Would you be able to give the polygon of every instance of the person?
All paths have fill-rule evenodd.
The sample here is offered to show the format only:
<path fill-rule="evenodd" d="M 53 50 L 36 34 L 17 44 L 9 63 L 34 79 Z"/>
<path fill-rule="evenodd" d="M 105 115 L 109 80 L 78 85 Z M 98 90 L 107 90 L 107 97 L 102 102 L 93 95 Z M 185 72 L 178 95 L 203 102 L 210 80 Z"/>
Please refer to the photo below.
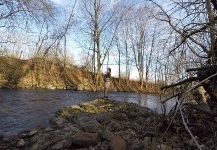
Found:
<path fill-rule="evenodd" d="M 108 100 L 108 93 L 110 86 L 111 71 L 111 68 L 107 68 L 107 70 L 106 74 L 102 75 L 104 76 L 104 99 L 107 100 Z"/>

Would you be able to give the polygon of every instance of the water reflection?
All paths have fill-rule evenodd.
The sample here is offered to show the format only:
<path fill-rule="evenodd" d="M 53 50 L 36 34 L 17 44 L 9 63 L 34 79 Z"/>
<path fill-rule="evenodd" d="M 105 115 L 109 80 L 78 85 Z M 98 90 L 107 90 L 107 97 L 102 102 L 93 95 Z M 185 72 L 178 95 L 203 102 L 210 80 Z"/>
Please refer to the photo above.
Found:
<path fill-rule="evenodd" d="M 82 102 L 86 102 L 94 99 L 103 97 L 103 93 L 99 92 L 82 92 L 70 91 L 54 90 L 56 91 L 48 90 L 0 90 L 0 134 L 12 135 L 29 128 L 34 128 L 41 125 L 47 125 L 49 124 L 48 120 L 54 116 L 56 111 L 65 106 L 77 105 Z M 110 94 L 110 98 L 121 101 L 136 103 L 141 106 L 145 106 L 158 111 L 161 112 L 160 97 L 157 95 L 151 95 L 135 93 L 111 92 Z M 167 109 L 171 108 L 175 101 L 168 101 L 166 104 Z"/>
<path fill-rule="evenodd" d="M 121 101 L 125 101 L 131 103 L 136 103 L 140 105 L 141 106 L 147 107 L 155 110 L 160 113 L 162 113 L 162 106 L 161 101 L 165 99 L 166 99 L 166 97 L 158 95 L 149 94 L 137 93 L 128 93 L 120 92 L 122 93 L 115 92 L 110 94 L 113 99 Z M 168 101 L 164 104 L 167 112 L 173 107 L 175 103 L 175 99 L 171 99 L 173 100 Z"/>

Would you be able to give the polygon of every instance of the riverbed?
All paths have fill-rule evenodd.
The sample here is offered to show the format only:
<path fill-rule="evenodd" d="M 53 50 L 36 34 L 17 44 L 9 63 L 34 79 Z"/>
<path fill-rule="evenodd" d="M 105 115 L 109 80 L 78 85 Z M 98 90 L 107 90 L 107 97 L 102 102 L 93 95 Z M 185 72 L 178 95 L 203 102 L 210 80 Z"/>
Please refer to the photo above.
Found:
<path fill-rule="evenodd" d="M 40 127 L 49 125 L 49 121 L 55 114 L 58 110 L 66 106 L 77 105 L 80 103 L 90 101 L 94 99 L 100 98 L 104 97 L 102 92 L 84 92 L 65 90 L 11 90 L 1 89 L 0 92 L 0 133 L 7 136 L 14 135 L 22 131 L 27 129 Z M 130 103 L 136 103 L 142 106 L 150 108 L 155 110 L 160 113 L 162 112 L 161 105 L 160 101 L 165 98 L 159 95 L 145 94 L 139 93 L 117 92 L 111 92 L 109 96 L 111 100 L 112 99 L 120 101 L 124 101 Z M 175 100 L 171 100 L 173 101 L 168 101 L 165 105 L 168 110 L 174 106 Z"/>

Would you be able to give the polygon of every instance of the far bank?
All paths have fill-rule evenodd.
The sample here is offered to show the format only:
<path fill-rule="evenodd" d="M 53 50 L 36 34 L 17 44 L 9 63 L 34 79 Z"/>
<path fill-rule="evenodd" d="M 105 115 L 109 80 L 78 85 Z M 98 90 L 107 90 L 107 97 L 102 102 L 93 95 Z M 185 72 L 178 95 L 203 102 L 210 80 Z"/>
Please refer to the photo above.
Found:
<path fill-rule="evenodd" d="M 0 88 L 15 89 L 59 89 L 68 90 L 91 91 L 103 91 L 103 77 L 101 77 L 97 86 L 94 82 L 93 78 L 94 74 L 88 71 L 83 68 L 79 68 L 76 66 L 68 66 L 64 68 L 61 64 L 61 62 L 57 62 L 38 60 L 22 60 L 9 57 L 0 57 Z M 123 78 L 119 78 L 111 77 L 111 87 L 110 91 L 127 92 L 131 92 L 157 94 L 162 94 L 160 88 L 163 84 L 156 84 L 148 82 L 145 82 L 143 86 L 141 87 L 139 82 L 134 80 L 127 80 Z"/>

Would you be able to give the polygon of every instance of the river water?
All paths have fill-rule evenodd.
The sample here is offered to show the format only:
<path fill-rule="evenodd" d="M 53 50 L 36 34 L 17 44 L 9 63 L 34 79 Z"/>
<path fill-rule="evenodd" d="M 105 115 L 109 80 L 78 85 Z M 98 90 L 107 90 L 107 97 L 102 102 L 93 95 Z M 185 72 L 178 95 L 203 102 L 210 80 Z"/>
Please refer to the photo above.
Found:
<path fill-rule="evenodd" d="M 86 102 L 98 98 L 103 97 L 103 92 L 83 92 L 64 90 L 10 90 L 0 89 L 0 135 L 5 135 L 7 136 L 14 135 L 24 130 L 49 125 L 49 121 L 55 114 L 59 109 L 65 106 L 77 105 L 82 102 Z M 157 111 L 160 113 L 161 112 L 160 95 L 154 95 L 135 93 L 115 92 L 111 92 L 109 96 L 112 100 L 113 99 L 120 101 L 131 102 L 136 103 L 142 106 L 148 107 Z M 167 110 L 174 106 L 175 101 L 173 100 L 167 102 L 166 105 Z"/>

